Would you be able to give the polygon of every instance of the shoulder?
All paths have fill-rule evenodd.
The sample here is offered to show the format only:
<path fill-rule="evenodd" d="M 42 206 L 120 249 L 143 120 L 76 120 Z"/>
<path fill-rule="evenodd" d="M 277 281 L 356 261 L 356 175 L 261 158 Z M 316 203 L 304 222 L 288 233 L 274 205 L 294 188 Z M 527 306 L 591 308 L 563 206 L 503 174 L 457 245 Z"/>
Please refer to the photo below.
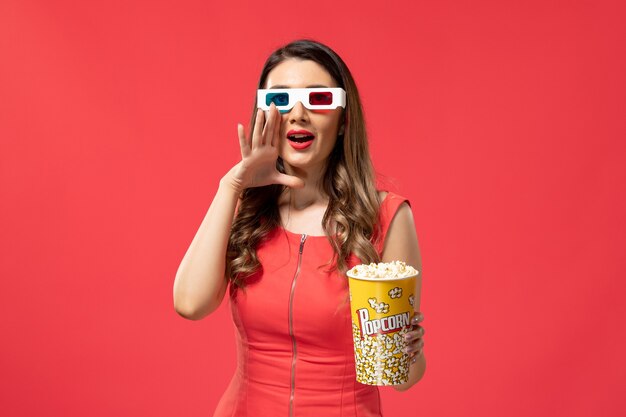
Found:
<path fill-rule="evenodd" d="M 394 192 L 385 190 L 377 190 L 378 194 L 379 200 L 382 204 L 387 204 L 395 202 L 399 205 L 401 203 L 405 201 L 410 205 L 408 198 Z"/>
<path fill-rule="evenodd" d="M 384 243 L 382 255 L 383 262 L 389 262 L 395 260 L 403 260 L 408 264 L 420 269 L 421 267 L 421 261 L 414 219 L 410 204 L 405 198 L 398 196 L 397 205 L 397 209 L 391 215 L 390 222 Z"/>
<path fill-rule="evenodd" d="M 378 252 L 382 254 L 385 242 L 389 240 L 388 237 L 392 224 L 394 229 L 404 229 L 407 222 L 407 214 L 410 221 L 412 218 L 410 204 L 408 199 L 391 191 L 379 190 L 378 194 L 380 202 L 378 217 L 379 230 L 376 233 L 381 235 L 376 239 Z M 391 239 L 395 239 L 392 235 Z M 396 233 L 392 233 L 394 236 Z"/>
<path fill-rule="evenodd" d="M 393 192 L 381 190 L 378 193 L 380 204 L 379 220 L 380 220 L 384 228 L 387 228 L 399 210 L 402 209 L 403 211 L 410 210 L 411 203 L 407 198 Z"/>
<path fill-rule="evenodd" d="M 408 200 L 400 202 L 399 203 L 391 220 L 389 227 L 389 234 L 395 230 L 415 229 L 413 214 Z"/>

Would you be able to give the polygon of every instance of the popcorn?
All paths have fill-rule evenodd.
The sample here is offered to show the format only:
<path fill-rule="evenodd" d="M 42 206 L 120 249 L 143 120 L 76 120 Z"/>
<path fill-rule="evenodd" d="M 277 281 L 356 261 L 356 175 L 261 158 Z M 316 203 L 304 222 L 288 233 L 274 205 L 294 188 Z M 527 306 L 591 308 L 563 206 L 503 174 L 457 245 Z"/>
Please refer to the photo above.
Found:
<path fill-rule="evenodd" d="M 418 271 L 411 266 L 402 261 L 394 261 L 387 263 L 370 263 L 369 265 L 363 264 L 357 265 L 350 269 L 347 273 L 352 276 L 358 278 L 380 278 L 395 279 L 408 277 L 418 274 Z"/>
<path fill-rule="evenodd" d="M 390 297 L 391 298 L 398 298 L 402 296 L 402 288 L 398 287 L 394 287 L 393 289 L 389 290 L 388 294 Z"/>
<path fill-rule="evenodd" d="M 409 359 L 408 355 L 403 354 L 402 350 L 407 344 L 403 336 L 411 329 L 405 328 L 396 333 L 390 334 L 377 334 L 373 336 L 361 335 L 357 325 L 353 323 L 353 338 L 355 349 L 355 359 L 357 374 L 357 381 L 364 384 L 375 385 L 395 385 L 405 383 L 408 377 Z"/>
<path fill-rule="evenodd" d="M 388 313 L 389 309 L 389 305 L 383 302 L 378 303 L 376 299 L 374 298 L 369 298 L 368 301 L 371 307 L 372 308 L 378 313 Z"/>

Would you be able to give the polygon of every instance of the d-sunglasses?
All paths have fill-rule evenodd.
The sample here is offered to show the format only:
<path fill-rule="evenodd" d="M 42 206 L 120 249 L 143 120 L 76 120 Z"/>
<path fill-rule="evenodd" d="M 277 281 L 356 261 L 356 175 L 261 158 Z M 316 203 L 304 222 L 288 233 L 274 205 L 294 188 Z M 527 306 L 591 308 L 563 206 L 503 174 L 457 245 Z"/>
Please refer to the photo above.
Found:
<path fill-rule="evenodd" d="M 335 109 L 340 106 L 345 108 L 346 104 L 346 92 L 341 88 L 293 88 L 289 89 L 257 89 L 257 107 L 265 110 L 269 110 L 269 106 L 273 102 L 281 114 L 289 112 L 295 105 L 298 100 L 309 110 Z"/>

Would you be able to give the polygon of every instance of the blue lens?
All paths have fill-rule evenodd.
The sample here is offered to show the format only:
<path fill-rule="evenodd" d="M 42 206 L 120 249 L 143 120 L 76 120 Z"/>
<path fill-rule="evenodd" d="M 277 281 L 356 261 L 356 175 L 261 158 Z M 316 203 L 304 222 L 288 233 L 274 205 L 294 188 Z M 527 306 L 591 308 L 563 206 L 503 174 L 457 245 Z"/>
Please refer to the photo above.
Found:
<path fill-rule="evenodd" d="M 289 97 L 288 93 L 268 93 L 266 96 L 266 105 L 269 105 L 268 106 L 273 102 L 277 107 L 280 106 L 285 106 L 289 104 Z"/>

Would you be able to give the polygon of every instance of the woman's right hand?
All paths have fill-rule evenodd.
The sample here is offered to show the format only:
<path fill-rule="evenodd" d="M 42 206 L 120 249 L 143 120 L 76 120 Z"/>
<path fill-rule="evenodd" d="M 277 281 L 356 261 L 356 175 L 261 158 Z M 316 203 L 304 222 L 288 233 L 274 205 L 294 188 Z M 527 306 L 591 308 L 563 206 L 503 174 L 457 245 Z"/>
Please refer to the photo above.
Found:
<path fill-rule="evenodd" d="M 300 188 L 304 187 L 304 181 L 297 177 L 280 173 L 276 167 L 276 162 L 279 155 L 278 148 L 280 140 L 281 116 L 274 103 L 271 103 L 267 123 L 265 123 L 265 112 L 258 108 L 251 141 L 246 138 L 243 125 L 238 124 L 238 132 L 242 161 L 234 168 L 233 178 L 240 186 L 242 190 L 246 188 L 257 187 L 273 184 L 282 184 L 289 187 Z"/>

